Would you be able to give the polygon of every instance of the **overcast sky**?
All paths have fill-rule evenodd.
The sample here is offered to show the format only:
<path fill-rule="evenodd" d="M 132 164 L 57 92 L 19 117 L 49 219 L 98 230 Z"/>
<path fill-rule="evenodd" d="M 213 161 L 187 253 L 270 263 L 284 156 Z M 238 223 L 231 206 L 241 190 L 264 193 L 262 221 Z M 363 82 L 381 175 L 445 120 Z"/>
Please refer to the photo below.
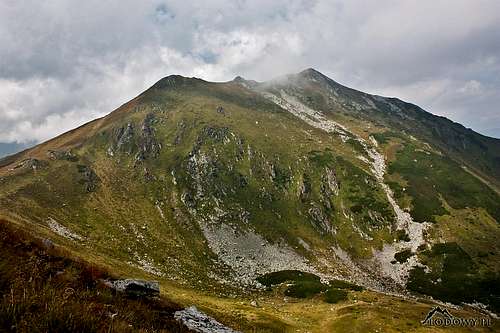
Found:
<path fill-rule="evenodd" d="M 107 113 L 137 95 L 163 76 L 178 74 L 218 81 L 230 80 L 237 75 L 250 79 L 263 80 L 313 67 L 340 83 L 366 92 L 397 97 L 417 104 L 433 113 L 443 115 L 481 133 L 500 137 L 500 1 L 420 0 L 335 1 L 331 0 L 308 1 L 288 0 L 140 1 L 0 0 L 0 142 L 24 142 L 45 140 Z"/>

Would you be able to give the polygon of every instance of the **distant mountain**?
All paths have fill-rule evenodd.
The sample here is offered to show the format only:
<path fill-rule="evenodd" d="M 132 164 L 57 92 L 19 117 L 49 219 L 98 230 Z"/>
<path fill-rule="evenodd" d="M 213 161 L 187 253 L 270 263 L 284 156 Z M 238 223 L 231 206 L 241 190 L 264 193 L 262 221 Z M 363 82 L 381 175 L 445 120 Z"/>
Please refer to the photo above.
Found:
<path fill-rule="evenodd" d="M 34 142 L 33 144 L 27 143 L 16 143 L 18 142 L 10 143 L 1 143 L 0 141 L 0 158 L 1 158 L 8 155 L 14 154 L 21 151 L 34 145 Z"/>
<path fill-rule="evenodd" d="M 174 75 L 165 77 L 134 99 L 107 115 L 26 151 L 0 160 L 0 216 L 40 236 L 52 239 L 73 254 L 110 267 L 116 274 L 151 277 L 168 286 L 166 293 L 181 303 L 203 302 L 204 306 L 230 323 L 241 323 L 243 330 L 284 327 L 318 331 L 321 325 L 338 320 L 329 314 L 307 321 L 292 320 L 282 312 L 267 312 L 255 305 L 235 315 L 234 309 L 251 298 L 262 298 L 296 312 L 282 297 L 324 297 L 329 303 L 347 299 L 343 287 L 360 297 L 365 294 L 345 280 L 377 292 L 376 297 L 389 297 L 384 293 L 426 295 L 449 302 L 485 303 L 492 311 L 499 311 L 500 283 L 500 141 L 479 134 L 445 118 L 434 115 L 401 100 L 372 95 L 345 87 L 315 70 L 311 69 L 262 83 L 238 77 L 231 82 L 217 83 Z M 288 281 L 284 296 L 271 287 Z M 265 287 L 256 280 L 275 279 L 277 273 L 280 280 Z M 333 279 L 343 279 L 343 283 L 324 284 Z M 317 313 L 309 310 L 298 317 Z"/>

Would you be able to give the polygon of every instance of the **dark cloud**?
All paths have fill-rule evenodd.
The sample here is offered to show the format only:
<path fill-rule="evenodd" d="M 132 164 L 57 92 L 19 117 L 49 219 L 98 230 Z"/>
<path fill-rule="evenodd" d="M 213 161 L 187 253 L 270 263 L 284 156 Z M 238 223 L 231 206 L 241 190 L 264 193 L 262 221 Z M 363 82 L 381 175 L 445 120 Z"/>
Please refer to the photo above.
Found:
<path fill-rule="evenodd" d="M 187 1 L 71 1 L 2 1 L 0 5 L 0 142 L 44 140 L 110 111 L 139 93 L 160 78 L 173 73 L 204 78 L 208 80 L 228 80 L 238 75 L 259 80 L 314 67 L 342 83 L 369 92 L 399 97 L 420 105 L 433 113 L 441 114 L 483 133 L 493 134 L 500 123 L 498 108 L 500 99 L 500 2 L 455 0 L 426 2 L 418 1 L 334 1 L 328 0 L 306 1 L 291 0 Z"/>

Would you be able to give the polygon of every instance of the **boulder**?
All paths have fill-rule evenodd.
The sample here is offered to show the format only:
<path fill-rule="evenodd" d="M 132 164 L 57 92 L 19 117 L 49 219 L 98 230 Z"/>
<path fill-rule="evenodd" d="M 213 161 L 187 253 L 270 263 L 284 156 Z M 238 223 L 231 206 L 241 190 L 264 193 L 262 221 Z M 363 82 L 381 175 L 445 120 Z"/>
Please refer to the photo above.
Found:
<path fill-rule="evenodd" d="M 160 289 L 159 282 L 155 281 L 142 280 L 134 279 L 125 279 L 121 280 L 108 280 L 104 281 L 104 284 L 113 289 L 117 291 L 125 293 L 129 296 L 138 297 L 158 297 L 160 294 Z"/>
<path fill-rule="evenodd" d="M 194 306 L 192 306 L 183 310 L 175 312 L 174 316 L 176 320 L 180 322 L 190 329 L 195 332 L 206 333 L 237 333 L 239 332 L 229 328 L 212 318 L 200 311 Z"/>

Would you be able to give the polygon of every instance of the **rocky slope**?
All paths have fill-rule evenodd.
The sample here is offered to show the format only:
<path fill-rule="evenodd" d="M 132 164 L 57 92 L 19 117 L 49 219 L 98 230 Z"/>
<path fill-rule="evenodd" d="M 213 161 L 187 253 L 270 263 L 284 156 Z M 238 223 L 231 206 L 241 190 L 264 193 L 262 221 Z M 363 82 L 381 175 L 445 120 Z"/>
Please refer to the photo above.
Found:
<path fill-rule="evenodd" d="M 499 191 L 500 140 L 488 138 L 399 100 L 366 94 L 342 86 L 313 69 L 262 83 L 239 78 L 223 84 L 171 75 L 108 115 L 16 155 L 0 160 L 0 213 L 3 218 L 56 241 L 75 253 L 108 264 L 118 271 L 146 275 L 211 295 L 237 296 L 258 293 L 264 288 L 255 278 L 270 272 L 292 270 L 313 273 L 325 281 L 335 278 L 350 281 L 376 291 L 404 295 L 419 293 L 453 303 L 480 303 L 497 312 L 499 308 L 500 202 Z"/>

